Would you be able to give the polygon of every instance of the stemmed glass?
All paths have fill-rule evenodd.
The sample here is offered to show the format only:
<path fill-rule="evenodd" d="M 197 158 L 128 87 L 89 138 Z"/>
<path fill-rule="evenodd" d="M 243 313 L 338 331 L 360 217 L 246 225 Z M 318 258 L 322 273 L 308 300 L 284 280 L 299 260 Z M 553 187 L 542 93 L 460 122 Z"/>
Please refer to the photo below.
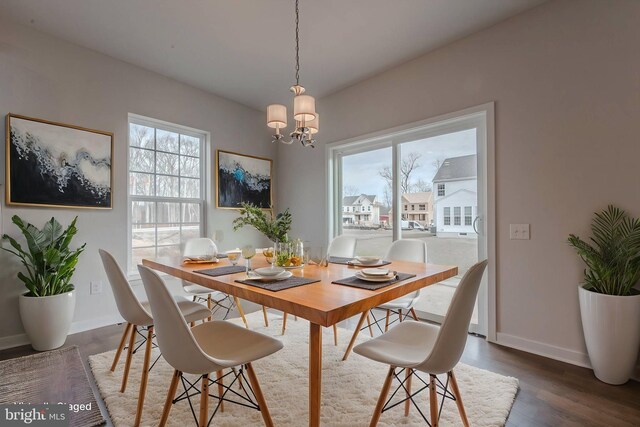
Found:
<path fill-rule="evenodd" d="M 240 251 L 235 250 L 233 251 L 228 251 L 227 253 L 227 257 L 230 262 L 232 265 L 233 266 L 237 265 L 238 262 L 240 257 Z"/>
<path fill-rule="evenodd" d="M 246 260 L 246 273 L 248 277 L 250 275 L 249 274 L 251 270 L 251 258 L 252 258 L 256 255 L 256 251 L 254 247 L 250 245 L 249 245 L 242 247 L 242 255 Z"/>

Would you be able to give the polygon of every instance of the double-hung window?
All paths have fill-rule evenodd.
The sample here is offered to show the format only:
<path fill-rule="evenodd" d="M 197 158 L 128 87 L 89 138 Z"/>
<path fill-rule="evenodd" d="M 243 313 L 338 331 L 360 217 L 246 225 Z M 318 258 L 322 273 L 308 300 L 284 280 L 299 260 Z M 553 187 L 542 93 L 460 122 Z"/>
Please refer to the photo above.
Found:
<path fill-rule="evenodd" d="M 465 226 L 471 226 L 472 224 L 472 207 L 470 206 L 465 206 L 464 210 L 465 216 Z"/>
<path fill-rule="evenodd" d="M 451 208 L 449 207 L 445 207 L 443 208 L 444 218 L 444 225 L 448 225 L 447 226 L 451 225 Z"/>
<path fill-rule="evenodd" d="M 454 225 L 458 226 L 461 225 L 461 208 L 459 207 L 454 207 Z"/>
<path fill-rule="evenodd" d="M 130 273 L 136 273 L 136 266 L 144 257 L 173 256 L 180 256 L 181 247 L 187 239 L 203 236 L 204 230 L 204 157 L 206 134 L 181 127 L 151 120 L 129 117 L 129 224 L 130 236 L 129 269 Z"/>

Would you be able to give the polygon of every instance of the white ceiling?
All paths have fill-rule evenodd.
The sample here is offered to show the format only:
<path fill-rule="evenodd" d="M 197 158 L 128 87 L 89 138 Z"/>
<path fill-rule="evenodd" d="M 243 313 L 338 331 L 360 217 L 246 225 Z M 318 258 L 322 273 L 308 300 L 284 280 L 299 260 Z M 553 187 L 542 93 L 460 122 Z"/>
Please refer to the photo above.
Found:
<path fill-rule="evenodd" d="M 258 109 L 275 102 L 290 104 L 289 86 L 294 83 L 294 0 L 2 0 L 0 4 L 0 15 L 57 37 L 131 63 Z M 301 82 L 311 95 L 318 97 L 327 95 L 450 42 L 489 26 L 541 3 L 546 0 L 300 0 L 301 50 Z"/>

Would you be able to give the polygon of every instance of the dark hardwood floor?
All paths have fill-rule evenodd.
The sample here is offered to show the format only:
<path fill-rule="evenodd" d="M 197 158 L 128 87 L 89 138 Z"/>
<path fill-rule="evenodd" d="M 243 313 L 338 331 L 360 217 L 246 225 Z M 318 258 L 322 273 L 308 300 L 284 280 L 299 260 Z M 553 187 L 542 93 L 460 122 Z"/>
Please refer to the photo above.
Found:
<path fill-rule="evenodd" d="M 464 363 L 502 374 L 517 377 L 520 381 L 520 388 L 506 425 L 511 426 L 640 426 L 640 383 L 633 380 L 622 386 L 611 386 L 598 381 L 589 370 L 520 351 L 488 343 L 482 338 L 470 336 L 462 359 Z M 87 356 L 116 348 L 122 332 L 122 326 L 109 326 L 69 336 L 65 346 L 78 345 L 90 378 L 92 379 L 87 361 Z M 28 345 L 0 351 L 0 360 L 8 359 L 35 353 Z M 108 415 L 99 397 L 99 392 L 95 391 L 106 419 Z M 356 321 L 341 326 L 354 328 Z"/>

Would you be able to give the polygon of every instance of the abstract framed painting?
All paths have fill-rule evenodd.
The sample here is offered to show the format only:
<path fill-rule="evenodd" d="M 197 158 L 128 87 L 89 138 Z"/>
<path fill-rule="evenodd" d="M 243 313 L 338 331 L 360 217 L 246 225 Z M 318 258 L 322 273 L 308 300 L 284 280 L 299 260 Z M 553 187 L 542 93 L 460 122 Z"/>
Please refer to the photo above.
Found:
<path fill-rule="evenodd" d="M 111 209 L 113 181 L 112 170 L 113 148 L 113 137 L 112 133 L 12 114 L 6 116 L 6 205 L 24 205 L 65 208 Z"/>
<path fill-rule="evenodd" d="M 246 155 L 221 150 L 217 150 L 216 155 L 217 184 L 216 189 L 216 207 L 224 209 L 240 209 L 242 203 L 250 203 L 264 209 L 271 209 L 272 201 L 272 159 Z"/>

